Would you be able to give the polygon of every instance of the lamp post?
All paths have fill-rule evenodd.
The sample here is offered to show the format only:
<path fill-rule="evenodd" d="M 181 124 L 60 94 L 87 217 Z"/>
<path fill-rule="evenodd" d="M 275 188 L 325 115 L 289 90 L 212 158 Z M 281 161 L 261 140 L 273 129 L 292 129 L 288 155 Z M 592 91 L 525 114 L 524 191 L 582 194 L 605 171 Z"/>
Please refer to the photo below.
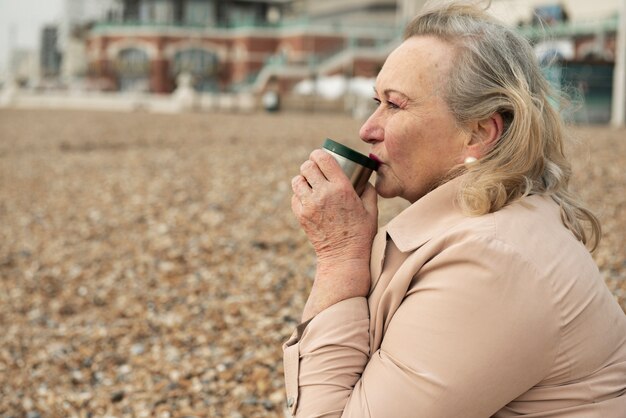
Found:
<path fill-rule="evenodd" d="M 613 86 L 612 103 L 612 111 L 611 124 L 615 127 L 621 127 L 625 126 L 626 110 L 626 0 L 621 0 L 621 3 L 618 17 L 619 21 L 616 37 L 616 51 Z"/>

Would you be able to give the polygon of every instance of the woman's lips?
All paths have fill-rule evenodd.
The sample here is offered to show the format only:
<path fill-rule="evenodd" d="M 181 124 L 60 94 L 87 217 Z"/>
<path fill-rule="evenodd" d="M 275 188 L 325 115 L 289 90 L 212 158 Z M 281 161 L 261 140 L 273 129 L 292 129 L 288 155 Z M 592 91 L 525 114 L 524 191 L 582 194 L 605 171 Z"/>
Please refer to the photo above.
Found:
<path fill-rule="evenodd" d="M 370 153 L 369 156 L 369 158 L 377 162 L 379 166 L 383 164 L 379 157 L 378 157 L 374 154 Z"/>

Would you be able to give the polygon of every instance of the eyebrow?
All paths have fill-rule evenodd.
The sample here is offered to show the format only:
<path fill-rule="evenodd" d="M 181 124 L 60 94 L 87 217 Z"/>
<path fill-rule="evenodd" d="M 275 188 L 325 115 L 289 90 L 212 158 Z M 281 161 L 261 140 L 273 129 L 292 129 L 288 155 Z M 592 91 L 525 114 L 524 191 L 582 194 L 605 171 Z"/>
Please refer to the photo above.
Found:
<path fill-rule="evenodd" d="M 387 96 L 391 93 L 395 93 L 401 95 L 406 98 L 410 100 L 409 96 L 402 92 L 397 90 L 388 88 L 388 89 L 383 90 L 383 93 Z M 377 91 L 376 87 L 372 87 L 375 93 L 378 95 L 378 91 Z"/>

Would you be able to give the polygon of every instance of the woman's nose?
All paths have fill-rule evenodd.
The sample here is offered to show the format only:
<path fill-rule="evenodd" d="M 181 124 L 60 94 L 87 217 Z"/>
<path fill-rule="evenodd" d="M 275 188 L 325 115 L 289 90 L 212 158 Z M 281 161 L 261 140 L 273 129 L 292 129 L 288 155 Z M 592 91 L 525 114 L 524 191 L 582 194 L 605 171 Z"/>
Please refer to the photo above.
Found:
<path fill-rule="evenodd" d="M 360 138 L 365 142 L 371 144 L 382 141 L 384 131 L 378 120 L 376 111 L 365 122 L 360 129 L 359 134 Z"/>

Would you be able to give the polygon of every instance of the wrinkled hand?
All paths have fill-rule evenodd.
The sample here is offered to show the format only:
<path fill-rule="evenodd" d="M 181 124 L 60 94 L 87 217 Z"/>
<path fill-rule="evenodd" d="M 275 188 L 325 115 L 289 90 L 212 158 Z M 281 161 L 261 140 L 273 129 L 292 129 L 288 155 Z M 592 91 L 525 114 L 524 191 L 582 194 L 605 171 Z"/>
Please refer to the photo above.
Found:
<path fill-rule="evenodd" d="M 366 296 L 369 290 L 370 282 L 369 264 L 372 241 L 377 229 L 377 195 L 374 188 L 368 184 L 361 197 L 356 194 L 349 180 L 332 156 L 321 150 L 315 150 L 300 168 L 300 174 L 292 179 L 292 187 L 294 194 L 292 198 L 292 210 L 315 250 L 317 258 L 317 269 L 315 281 L 303 315 L 303 320 L 307 320 L 329 306 L 342 300 L 358 296 Z"/>

